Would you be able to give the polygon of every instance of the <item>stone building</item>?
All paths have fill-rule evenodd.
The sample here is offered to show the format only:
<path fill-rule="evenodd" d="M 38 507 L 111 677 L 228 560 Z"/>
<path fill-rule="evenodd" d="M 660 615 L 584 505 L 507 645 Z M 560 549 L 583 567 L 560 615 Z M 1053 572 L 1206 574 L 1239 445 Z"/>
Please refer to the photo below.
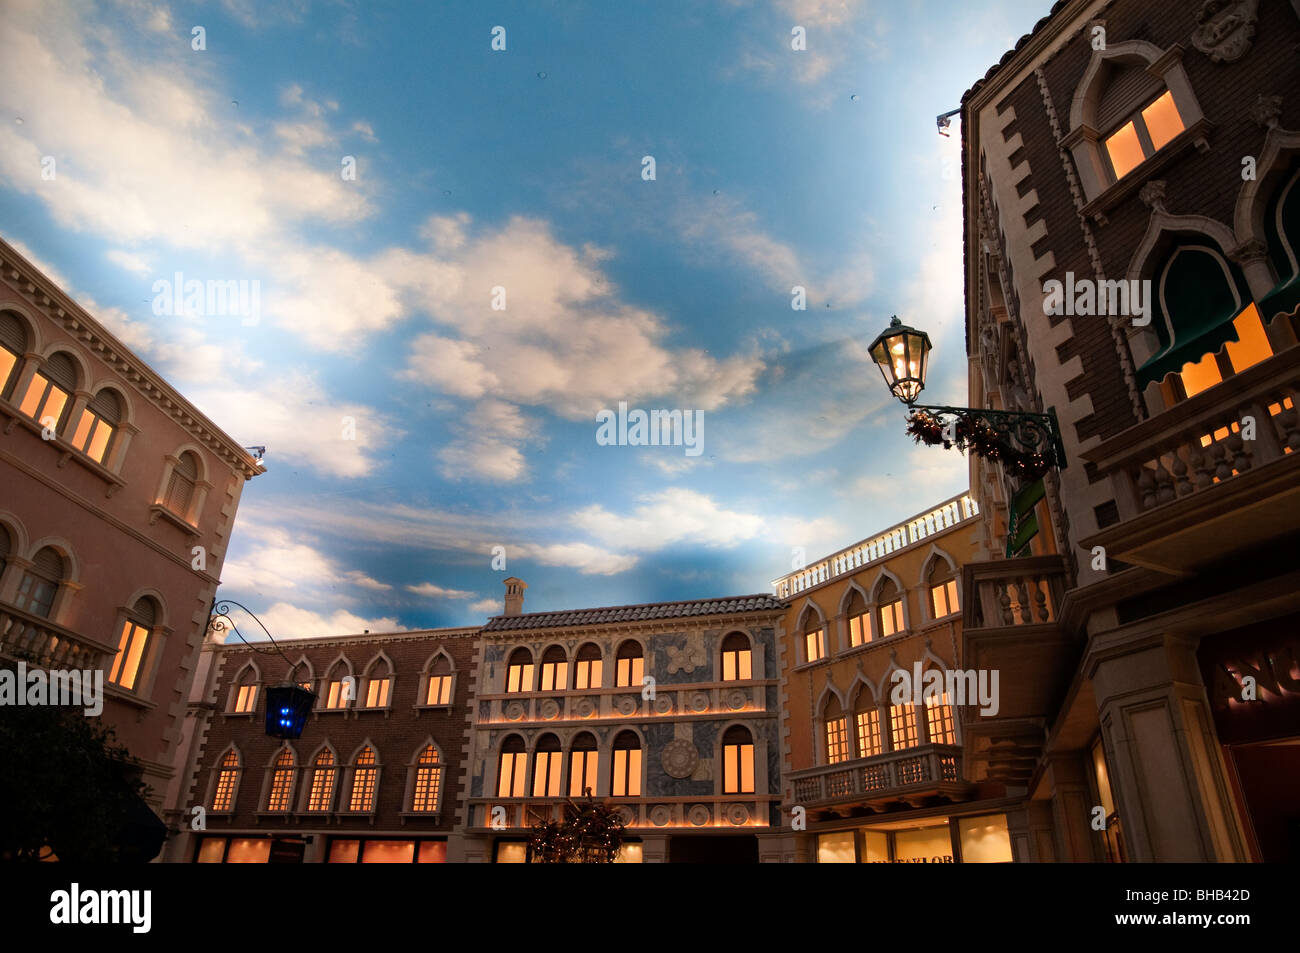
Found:
<path fill-rule="evenodd" d="M 962 568 L 978 554 L 986 527 L 972 498 L 963 494 L 776 580 L 775 594 L 788 604 L 777 643 L 782 675 L 782 804 L 788 832 L 784 859 L 806 862 L 1006 862 L 1013 860 L 1012 839 L 1021 842 L 1027 821 L 1023 807 L 996 778 L 972 784 L 966 777 L 961 709 L 996 700 L 997 682 L 961 681 Z"/>
<path fill-rule="evenodd" d="M 169 843 L 165 859 L 178 862 L 257 863 L 272 861 L 426 863 L 460 860 L 454 832 L 460 820 L 477 627 L 336 636 L 283 643 L 284 657 L 265 643 L 206 643 L 191 706 L 193 723 L 178 800 L 169 805 L 178 833 Z M 316 692 L 317 702 L 300 739 L 286 741 L 266 735 L 266 689 L 290 681 Z"/>
<path fill-rule="evenodd" d="M 0 550 L 0 661 L 12 668 L 20 660 L 32 669 L 102 671 L 105 698 L 101 721 L 114 730 L 150 790 L 147 801 L 155 811 L 164 803 L 181 740 L 186 701 L 244 483 L 262 471 L 257 461 L 6 242 L 0 243 Z"/>
<path fill-rule="evenodd" d="M 483 627 L 472 693 L 475 705 L 464 828 L 466 861 L 520 862 L 526 859 L 526 829 L 541 820 L 559 819 L 567 800 L 581 801 L 586 793 L 616 805 L 629 826 L 622 861 L 635 862 L 707 860 L 754 861 L 773 858 L 780 824 L 776 630 L 785 605 L 768 595 L 522 614 L 524 583 L 507 579 L 507 611 Z"/>
<path fill-rule="evenodd" d="M 1001 711 L 968 725 L 968 739 L 983 753 L 970 780 L 1000 779 L 1025 800 L 1032 857 L 1041 860 L 1227 861 L 1297 859 L 1300 830 L 1292 779 L 1300 775 L 1300 546 L 1300 425 L 1295 404 L 1300 377 L 1296 308 L 1300 301 L 1300 5 L 1277 0 L 1154 3 L 1143 0 L 1063 0 L 962 98 L 966 308 L 971 406 L 1057 412 L 1067 460 L 1036 495 L 982 460 L 972 464 L 971 491 L 990 526 L 987 558 L 965 566 L 964 665 L 1002 670 Z M 1027 558 L 1004 559 L 1013 516 L 1040 528 Z"/>

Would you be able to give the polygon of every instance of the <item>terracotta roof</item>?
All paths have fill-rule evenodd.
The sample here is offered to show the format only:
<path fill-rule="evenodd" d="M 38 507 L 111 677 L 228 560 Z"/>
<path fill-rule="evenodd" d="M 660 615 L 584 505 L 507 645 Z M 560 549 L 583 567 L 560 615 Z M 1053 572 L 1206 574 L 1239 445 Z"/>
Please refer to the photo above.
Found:
<path fill-rule="evenodd" d="M 536 613 L 527 613 L 515 616 L 495 616 L 484 627 L 484 631 L 500 631 L 664 619 L 733 614 L 743 612 L 778 610 L 786 609 L 786 603 L 768 594 L 757 594 L 697 601 L 668 602 Z"/>

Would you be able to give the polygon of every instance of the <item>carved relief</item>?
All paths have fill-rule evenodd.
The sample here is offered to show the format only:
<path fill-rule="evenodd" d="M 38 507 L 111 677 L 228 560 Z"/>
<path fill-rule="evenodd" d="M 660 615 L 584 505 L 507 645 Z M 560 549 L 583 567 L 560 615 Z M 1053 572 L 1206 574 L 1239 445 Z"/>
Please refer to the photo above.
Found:
<path fill-rule="evenodd" d="M 706 657 L 698 638 L 687 637 L 680 646 L 669 645 L 667 649 L 668 658 L 667 669 L 668 674 L 674 674 L 679 671 L 690 673 L 705 664 Z"/>
<path fill-rule="evenodd" d="M 1192 45 L 1216 63 L 1232 63 L 1242 58 L 1250 49 L 1256 31 L 1258 0 L 1205 0 L 1197 16 L 1198 25 L 1191 35 Z"/>
<path fill-rule="evenodd" d="M 687 778 L 691 776 L 699 762 L 699 754 L 694 744 L 687 739 L 675 739 L 667 744 L 662 752 L 661 761 L 664 771 L 671 777 L 679 779 Z"/>

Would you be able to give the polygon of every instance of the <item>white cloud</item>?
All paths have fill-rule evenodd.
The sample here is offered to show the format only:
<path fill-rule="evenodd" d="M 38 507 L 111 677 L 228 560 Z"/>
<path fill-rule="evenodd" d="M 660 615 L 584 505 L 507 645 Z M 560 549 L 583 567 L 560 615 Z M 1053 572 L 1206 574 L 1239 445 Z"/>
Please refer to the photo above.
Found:
<path fill-rule="evenodd" d="M 429 582 L 416 585 L 408 585 L 404 588 L 411 593 L 432 598 L 464 600 L 472 598 L 477 594 L 469 591 L 445 588 Z"/>
<path fill-rule="evenodd" d="M 678 543 L 691 543 L 709 546 L 729 546 L 760 536 L 764 529 L 764 518 L 757 515 L 726 510 L 705 494 L 683 488 L 671 488 L 645 497 L 630 515 L 617 515 L 599 505 L 588 507 L 572 515 L 573 524 L 605 544 L 640 551 L 654 551 Z"/>
<path fill-rule="evenodd" d="M 486 598 L 470 604 L 468 608 L 471 612 L 490 616 L 495 615 L 500 615 L 504 610 L 503 602 L 498 599 Z"/>
<path fill-rule="evenodd" d="M 326 636 L 400 631 L 404 629 L 398 619 L 391 617 L 367 618 L 342 609 L 327 614 L 284 602 L 278 602 L 258 615 L 276 639 L 316 638 Z"/>
<path fill-rule="evenodd" d="M 147 275 L 154 271 L 149 259 L 145 255 L 118 249 L 113 249 L 106 252 L 106 257 L 116 265 L 136 275 Z"/>
<path fill-rule="evenodd" d="M 495 482 L 511 482 L 523 479 L 527 467 L 520 447 L 535 436 L 535 432 L 517 408 L 502 401 L 487 400 L 479 403 L 470 414 L 469 419 L 459 426 L 457 438 L 438 454 L 443 463 L 441 474 L 448 479 L 457 480 L 471 476 Z"/>

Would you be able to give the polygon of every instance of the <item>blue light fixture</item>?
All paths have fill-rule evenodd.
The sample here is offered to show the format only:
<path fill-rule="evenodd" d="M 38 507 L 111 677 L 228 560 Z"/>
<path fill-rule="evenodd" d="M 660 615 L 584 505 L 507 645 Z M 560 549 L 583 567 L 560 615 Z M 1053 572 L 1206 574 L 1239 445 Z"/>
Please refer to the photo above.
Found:
<path fill-rule="evenodd" d="M 313 692 L 292 683 L 287 683 L 267 689 L 266 722 L 265 733 L 270 736 L 287 739 L 297 739 L 301 737 L 307 718 L 314 706 L 317 696 Z"/>

